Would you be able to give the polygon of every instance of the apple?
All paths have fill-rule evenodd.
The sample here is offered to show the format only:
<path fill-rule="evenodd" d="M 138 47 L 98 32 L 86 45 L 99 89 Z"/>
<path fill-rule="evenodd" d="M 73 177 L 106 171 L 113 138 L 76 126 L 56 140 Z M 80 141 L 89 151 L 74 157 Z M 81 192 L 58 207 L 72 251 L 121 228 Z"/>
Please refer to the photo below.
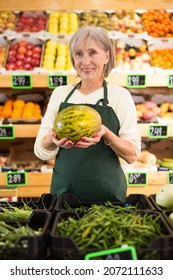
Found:
<path fill-rule="evenodd" d="M 9 70 L 16 70 L 16 64 L 14 63 L 7 63 L 6 65 L 6 69 Z"/>
<path fill-rule="evenodd" d="M 26 57 L 25 56 L 23 53 L 19 53 L 16 55 L 17 59 L 22 60 Z"/>
<path fill-rule="evenodd" d="M 16 62 L 16 56 L 8 56 L 8 60 L 7 58 L 8 64 L 10 62 L 11 63 L 12 62 Z"/>
<path fill-rule="evenodd" d="M 30 49 L 28 49 L 26 55 L 28 56 L 32 56 L 33 55 L 33 51 Z"/>
<path fill-rule="evenodd" d="M 26 47 L 20 46 L 22 47 L 19 47 L 17 51 L 19 52 L 17 53 L 25 54 L 27 51 Z"/>
<path fill-rule="evenodd" d="M 141 117 L 145 120 L 151 120 L 155 115 L 155 113 L 150 109 L 146 109 L 145 113 L 144 111 L 143 113 L 143 117 Z"/>
<path fill-rule="evenodd" d="M 30 42 L 29 42 L 26 47 L 29 51 L 30 50 L 34 48 L 34 44 Z"/>
<path fill-rule="evenodd" d="M 40 64 L 40 59 L 34 58 L 31 60 L 31 65 L 35 67 L 38 67 Z"/>
<path fill-rule="evenodd" d="M 33 52 L 36 53 L 41 53 L 42 49 L 43 48 L 39 46 L 35 46 L 33 49 Z"/>

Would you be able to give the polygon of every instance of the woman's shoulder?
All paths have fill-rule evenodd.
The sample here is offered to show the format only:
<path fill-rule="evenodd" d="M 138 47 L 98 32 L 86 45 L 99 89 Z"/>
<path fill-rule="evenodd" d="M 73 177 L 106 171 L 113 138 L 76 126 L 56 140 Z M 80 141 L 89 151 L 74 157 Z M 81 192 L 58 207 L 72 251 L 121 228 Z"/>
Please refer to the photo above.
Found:
<path fill-rule="evenodd" d="M 71 85 L 64 85 L 56 87 L 53 91 L 54 94 L 64 93 L 68 92 L 69 94 L 70 90 L 72 90 L 74 86 L 70 84 Z"/>
<path fill-rule="evenodd" d="M 118 94 L 122 94 L 129 95 L 130 94 L 129 90 L 121 86 L 118 86 L 112 83 L 108 83 L 108 88 L 110 92 Z"/>

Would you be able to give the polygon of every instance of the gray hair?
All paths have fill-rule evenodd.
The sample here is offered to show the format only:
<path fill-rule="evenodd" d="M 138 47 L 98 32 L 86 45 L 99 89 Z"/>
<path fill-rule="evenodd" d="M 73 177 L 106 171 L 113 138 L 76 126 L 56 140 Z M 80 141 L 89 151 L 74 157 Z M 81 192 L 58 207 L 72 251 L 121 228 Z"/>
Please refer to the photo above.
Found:
<path fill-rule="evenodd" d="M 108 62 L 105 66 L 103 70 L 104 72 L 104 77 L 107 77 L 115 65 L 115 50 L 114 50 L 112 42 L 104 28 L 100 27 L 88 26 L 84 26 L 80 28 L 72 35 L 72 36 L 69 43 L 70 55 L 73 66 L 74 66 L 73 54 L 75 50 L 77 45 L 82 43 L 89 39 L 90 40 L 94 39 L 105 52 L 107 52 L 109 49 L 110 57 L 110 58 Z"/>

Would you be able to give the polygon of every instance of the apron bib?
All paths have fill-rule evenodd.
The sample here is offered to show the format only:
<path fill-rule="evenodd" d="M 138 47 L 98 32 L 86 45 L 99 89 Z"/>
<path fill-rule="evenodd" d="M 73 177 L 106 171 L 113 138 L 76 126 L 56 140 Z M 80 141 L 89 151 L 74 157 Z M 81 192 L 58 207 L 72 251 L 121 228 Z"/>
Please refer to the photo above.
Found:
<path fill-rule="evenodd" d="M 97 144 L 85 149 L 76 147 L 69 149 L 60 148 L 58 154 L 57 154 L 53 171 L 51 186 L 51 193 L 59 195 L 63 193 L 75 193 L 82 202 L 95 202 L 118 201 L 124 202 L 125 200 L 127 188 L 126 179 L 118 158 L 114 151 L 104 143 L 103 138 Z M 119 121 L 112 107 L 108 106 L 107 93 L 107 85 L 105 80 L 103 84 L 104 88 L 104 98 L 97 101 L 97 104 L 83 104 L 91 107 L 98 111 L 101 116 L 103 124 L 108 127 L 111 131 L 117 135 L 120 127 Z M 59 111 L 69 106 L 75 105 L 75 104 L 67 102 L 78 86 L 78 84 L 67 96 L 64 102 L 61 103 Z"/>

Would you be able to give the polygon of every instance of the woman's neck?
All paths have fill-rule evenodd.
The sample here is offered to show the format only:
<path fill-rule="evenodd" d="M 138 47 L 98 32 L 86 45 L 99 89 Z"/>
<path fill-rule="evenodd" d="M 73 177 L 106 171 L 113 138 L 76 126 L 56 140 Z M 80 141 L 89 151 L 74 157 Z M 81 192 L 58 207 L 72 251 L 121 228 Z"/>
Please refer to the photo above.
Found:
<path fill-rule="evenodd" d="M 103 86 L 103 80 L 99 81 L 93 82 L 88 82 L 82 81 L 79 83 L 78 90 L 82 93 L 86 95 L 91 93 L 99 89 Z"/>

